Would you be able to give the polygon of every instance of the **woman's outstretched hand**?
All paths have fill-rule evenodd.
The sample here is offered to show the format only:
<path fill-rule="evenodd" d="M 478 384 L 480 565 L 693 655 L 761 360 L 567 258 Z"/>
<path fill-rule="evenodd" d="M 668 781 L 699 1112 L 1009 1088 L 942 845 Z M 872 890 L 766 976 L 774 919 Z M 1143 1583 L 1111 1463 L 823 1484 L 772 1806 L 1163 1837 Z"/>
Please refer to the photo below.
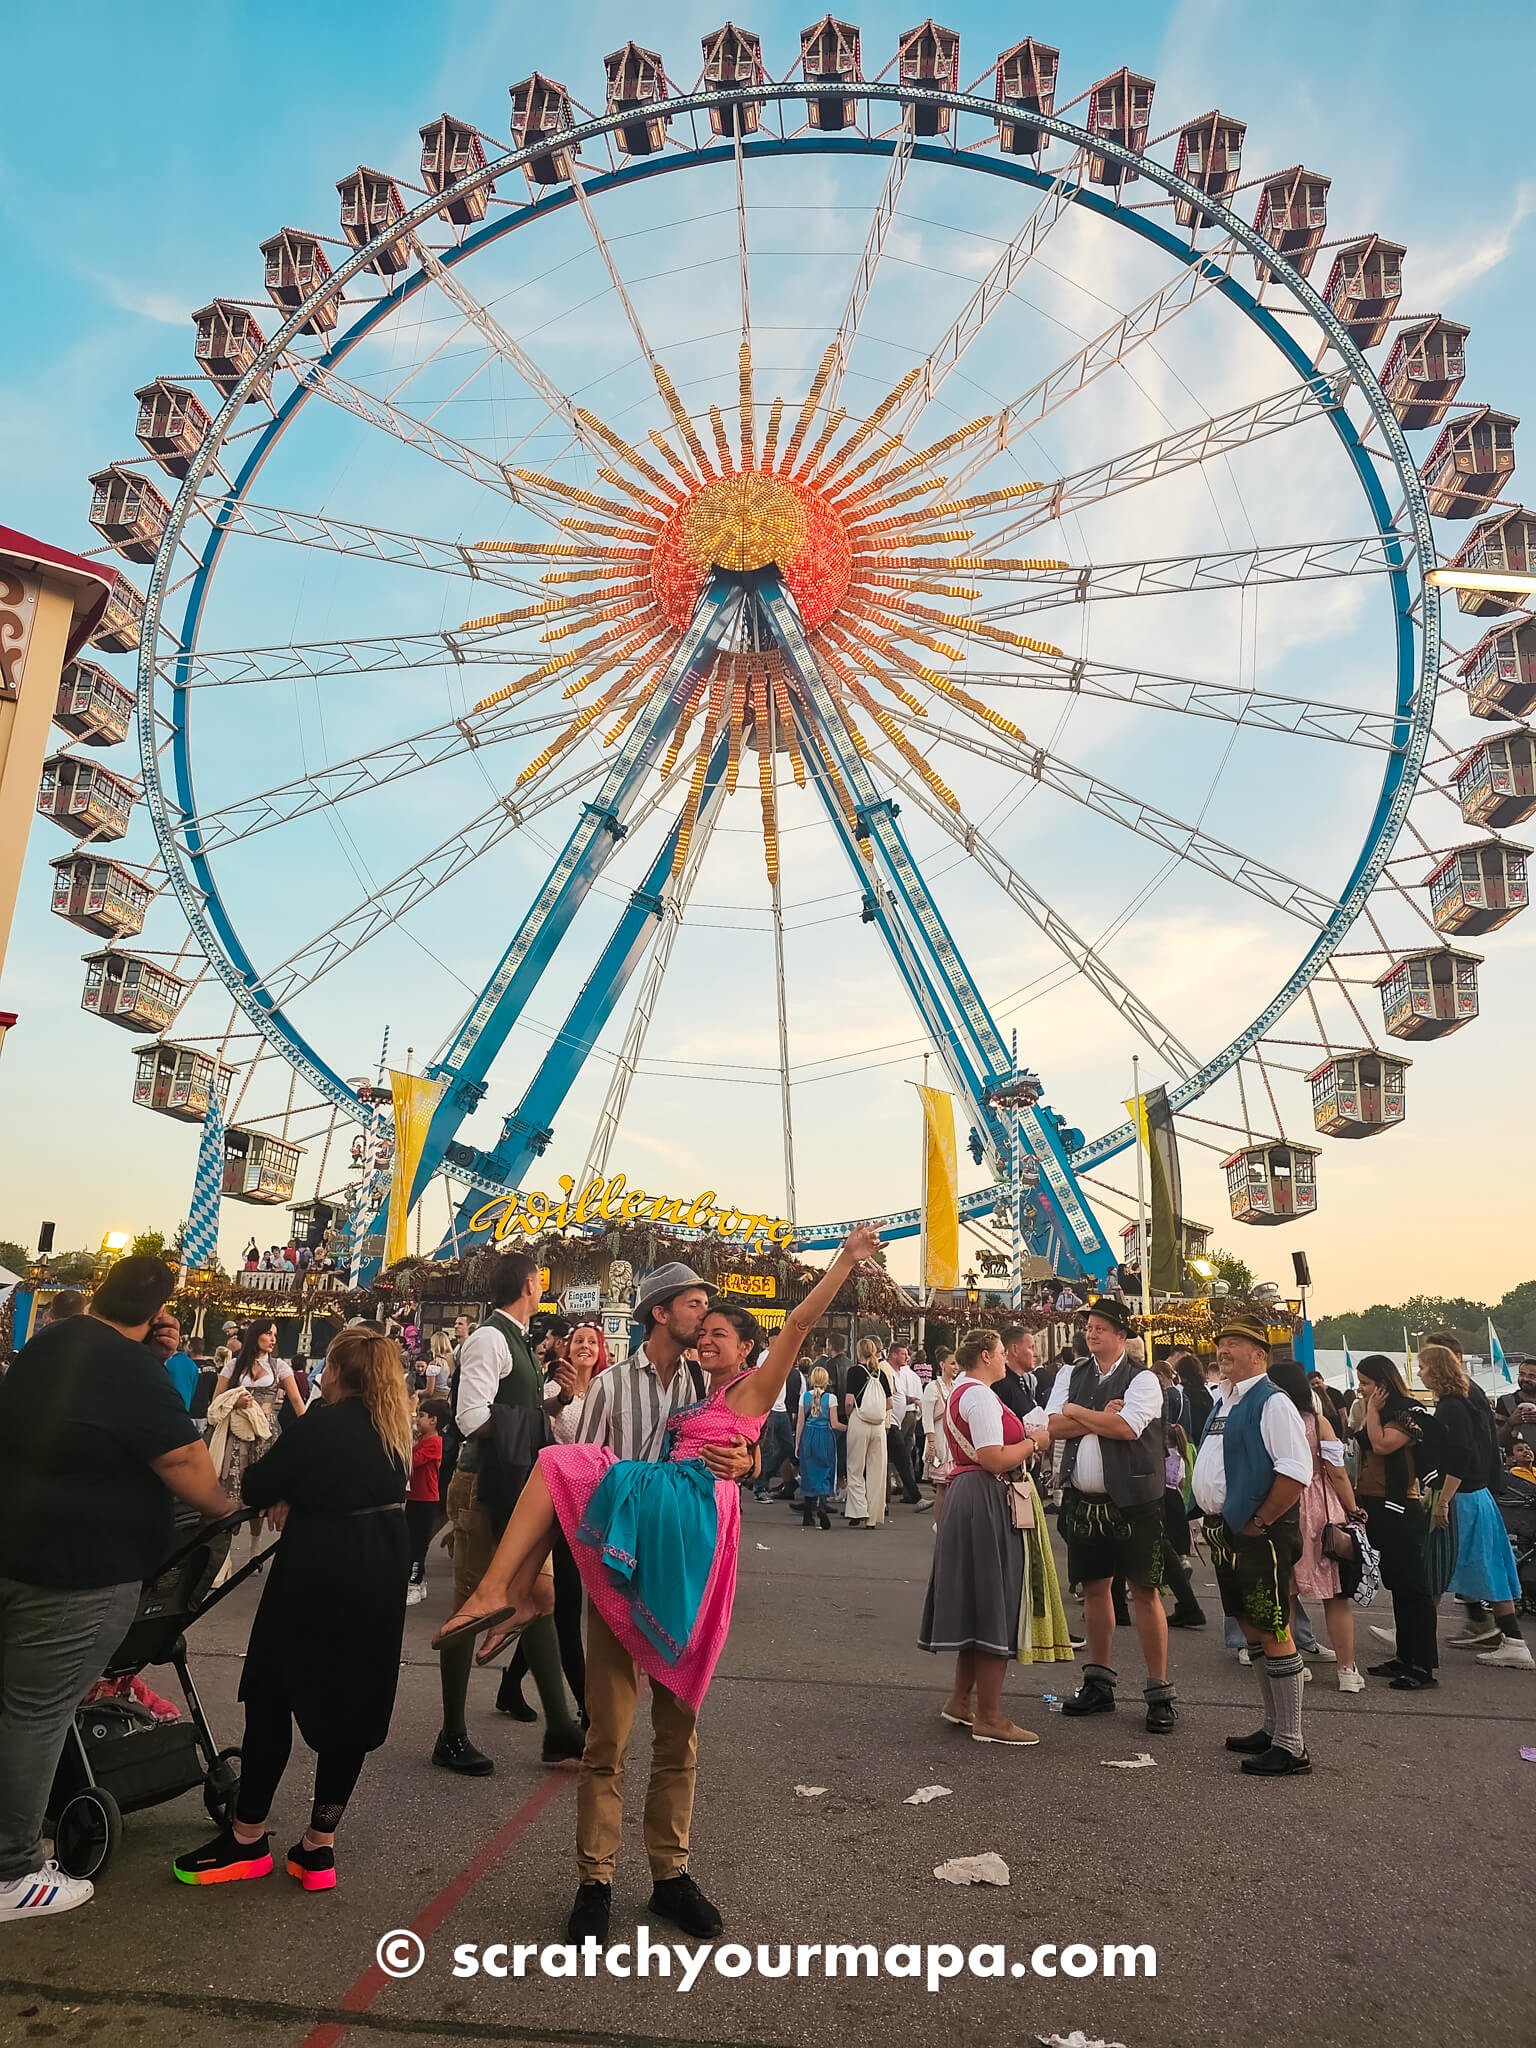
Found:
<path fill-rule="evenodd" d="M 849 1235 L 841 1249 L 841 1257 L 854 1266 L 872 1258 L 879 1252 L 882 1242 L 878 1228 L 872 1224 L 863 1224 L 856 1227 Z"/>

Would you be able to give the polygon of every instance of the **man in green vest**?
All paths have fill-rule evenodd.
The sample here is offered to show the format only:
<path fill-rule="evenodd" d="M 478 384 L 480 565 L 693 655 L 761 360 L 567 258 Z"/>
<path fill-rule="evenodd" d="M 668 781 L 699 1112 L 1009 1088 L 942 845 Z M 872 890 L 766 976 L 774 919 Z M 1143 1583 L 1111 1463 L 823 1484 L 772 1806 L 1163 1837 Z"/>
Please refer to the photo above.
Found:
<path fill-rule="evenodd" d="M 525 1252 L 512 1251 L 495 1260 L 490 1291 L 493 1312 L 461 1344 L 452 1393 L 454 1424 L 463 1442 L 445 1503 L 452 1536 L 455 1608 L 464 1604 L 488 1567 L 505 1525 L 505 1516 L 494 1517 L 480 1499 L 480 1470 L 495 1406 L 508 1405 L 543 1414 L 545 1380 L 535 1360 L 527 1329 L 542 1294 L 538 1262 Z M 521 1639 L 525 1661 L 537 1687 L 547 1723 L 541 1760 L 555 1767 L 579 1768 L 584 1740 L 565 1691 L 553 1618 L 548 1612 L 527 1628 Z M 464 1716 L 475 1642 L 467 1635 L 444 1646 L 439 1653 L 443 1719 L 432 1757 L 435 1764 L 468 1775 L 490 1775 L 495 1765 L 467 1736 Z"/>

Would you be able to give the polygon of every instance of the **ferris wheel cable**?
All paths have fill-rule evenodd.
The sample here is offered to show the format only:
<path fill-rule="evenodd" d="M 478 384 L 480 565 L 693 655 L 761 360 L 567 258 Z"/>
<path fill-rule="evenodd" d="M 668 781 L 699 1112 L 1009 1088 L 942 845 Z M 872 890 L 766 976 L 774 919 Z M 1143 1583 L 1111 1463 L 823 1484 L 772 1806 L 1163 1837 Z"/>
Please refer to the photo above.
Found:
<path fill-rule="evenodd" d="M 1028 916 L 1033 924 L 1062 954 L 1073 971 L 1087 980 L 1144 1042 L 1185 1080 L 1198 1069 L 1202 1062 L 1069 925 L 1052 906 L 981 834 L 932 796 L 923 784 L 905 773 L 887 758 L 881 763 L 888 778 L 961 846 L 985 875 Z"/>
<path fill-rule="evenodd" d="M 1321 927 L 1337 906 L 1336 899 L 1186 822 L 1074 765 L 1023 742 L 1027 758 L 1023 762 L 995 739 L 926 724 L 928 734 L 1014 769 L 1019 768 L 1059 794 L 1162 848 L 1179 860 L 1187 860 L 1229 884 L 1310 925 Z M 908 717 L 899 712 L 891 714 L 912 730 L 922 730 Z M 964 705 L 955 707 L 969 718 Z"/>
<path fill-rule="evenodd" d="M 1396 564 L 1388 559 L 1382 534 L 1349 539 L 1257 545 L 1123 563 L 1068 565 L 1030 571 L 1024 592 L 977 614 L 986 620 L 999 620 L 1091 602 L 1191 594 L 1389 573 Z M 966 567 L 964 574 L 985 577 L 997 573 L 1016 579 L 1018 570 Z"/>

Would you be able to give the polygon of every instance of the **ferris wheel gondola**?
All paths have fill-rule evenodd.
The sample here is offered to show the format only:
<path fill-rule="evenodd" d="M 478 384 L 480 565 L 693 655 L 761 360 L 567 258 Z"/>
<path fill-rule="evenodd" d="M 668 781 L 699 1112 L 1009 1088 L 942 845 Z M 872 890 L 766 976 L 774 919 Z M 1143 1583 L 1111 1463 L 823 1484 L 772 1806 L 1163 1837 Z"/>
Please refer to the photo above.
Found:
<path fill-rule="evenodd" d="M 124 585 L 97 645 L 138 654 L 138 736 L 157 875 L 234 1010 L 213 1056 L 277 1056 L 291 1075 L 278 1138 L 287 1151 L 296 1097 L 360 1121 L 373 1193 L 380 1106 L 342 1078 L 359 1047 L 320 1048 L 306 1022 L 313 990 L 544 818 L 570 826 L 426 1070 L 442 1087 L 413 1192 L 440 1176 L 463 1197 L 447 1244 L 486 1195 L 521 1183 L 636 977 L 639 991 L 584 1164 L 599 1167 L 622 1121 L 677 928 L 721 817 L 751 794 L 769 886 L 787 1204 L 808 1246 L 844 1229 L 797 1213 L 785 983 L 784 808 L 805 798 L 964 1109 L 994 1181 L 962 1204 L 984 1218 L 1004 1185 L 1017 1239 L 1065 1269 L 1103 1278 L 1113 1258 L 1085 1182 L 1133 1141 L 1119 1117 L 1090 1141 L 1020 1085 L 1015 1052 L 938 899 L 952 860 L 1160 1061 L 1175 1116 L 1231 1080 L 1243 1121 L 1216 1126 L 1239 1220 L 1271 1222 L 1312 1212 L 1317 1151 L 1287 1139 L 1271 1076 L 1292 1069 L 1277 1029 L 1302 1006 L 1343 1101 L 1342 1062 L 1380 1060 L 1344 970 L 1345 938 L 1365 923 L 1390 1035 L 1454 1028 L 1476 1010 L 1476 958 L 1389 937 L 1384 915 L 1458 931 L 1445 876 L 1523 908 L 1523 852 L 1496 837 L 1469 851 L 1430 837 L 1423 906 L 1389 866 L 1411 804 L 1499 830 L 1536 810 L 1525 726 L 1428 765 L 1443 656 L 1432 519 L 1481 516 L 1467 560 L 1528 561 L 1528 516 L 1501 503 L 1514 466 L 1512 415 L 1459 405 L 1468 330 L 1439 315 L 1399 320 L 1406 250 L 1372 233 L 1328 241 L 1331 180 L 1302 165 L 1244 175 L 1245 124 L 1216 110 L 1170 126 L 1171 167 L 1151 139 L 1154 80 L 1122 67 L 1062 109 L 1059 51 L 1026 40 L 989 66 L 990 94 L 961 89 L 959 34 L 928 20 L 870 80 L 858 28 L 828 16 L 801 35 L 798 77 L 772 78 L 758 36 L 729 24 L 705 38 L 698 84 L 676 87 L 658 54 L 630 42 L 606 58 L 600 115 L 539 71 L 510 88 L 511 146 L 447 113 L 421 127 L 421 183 L 362 165 L 339 180 L 341 242 L 287 227 L 261 244 L 275 331 L 232 297 L 194 314 L 195 360 L 217 406 L 170 377 L 138 389 L 140 443 L 178 487 L 169 498 L 135 460 L 97 472 L 92 520 L 124 559 L 153 562 L 145 599 Z M 1136 846 L 1136 890 L 1186 877 L 1201 915 L 1227 890 L 1300 940 L 1286 975 L 1213 1047 L 1191 1019 L 1169 1024 L 1112 959 L 1123 916 L 1070 920 L 1053 900 L 1055 875 L 1007 853 L 989 817 L 1002 780 Z M 1293 876 L 1282 849 L 1245 846 L 1115 774 L 1067 758 L 1049 721 L 1089 706 L 1349 752 L 1375 777 L 1343 875 Z M 1086 625 L 1117 601 L 1234 600 L 1345 578 L 1380 579 L 1391 688 L 1365 706 L 1265 685 L 1251 660 L 1232 676 L 1191 676 Z M 1365 511 L 1353 535 L 1074 560 L 1101 508 L 1294 438 L 1323 421 Z M 220 878 L 245 844 L 388 793 L 474 760 L 493 800 L 317 931 L 248 934 L 252 892 Z M 750 178 L 789 177 L 802 162 L 841 179 L 872 159 L 885 170 L 842 310 L 794 384 L 755 350 Z M 214 589 L 234 542 L 283 543 L 410 580 L 425 572 L 478 586 L 461 622 L 224 650 L 205 644 Z M 222 693 L 417 674 L 469 681 L 451 716 L 208 800 L 203 729 Z M 1101 397 L 1200 305 L 1247 323 L 1280 380 L 1127 447 L 1035 472 L 1042 428 L 1092 392 Z M 1023 388 L 967 417 L 978 354 L 1017 307 L 1028 268 L 1070 221 L 1118 229 L 1169 275 Z M 598 210 L 678 175 L 727 184 L 739 316 L 729 332 L 652 338 Z M 444 533 L 257 502 L 254 485 L 293 429 L 321 414 L 348 416 L 374 447 L 411 451 L 496 513 Z M 1008 210 L 992 259 L 946 328 L 916 305 L 899 372 L 866 328 L 906 193 L 921 179 L 984 179 Z M 570 234 L 591 257 L 625 355 L 567 390 L 541 358 L 538 331 L 473 286 L 526 232 Z M 507 1041 L 613 876 L 620 918 L 543 1055 L 508 1085 Z M 62 755 L 50 807 L 93 839 L 125 829 L 131 784 Z M 1474 715 L 1521 715 L 1525 651 L 1518 622 L 1460 659 Z M 518 408 L 455 432 L 465 392 L 491 372 Z M 499 1137 L 465 1136 L 493 1083 L 507 1107 Z M 1244 1077 L 1256 1084 L 1276 1128 L 1254 1129 Z M 619 877 L 626 841 L 649 846 L 630 887 Z M 393 374 L 381 383 L 370 350 L 392 336 Z M 1352 1137 L 1402 1121 L 1398 1114 L 1350 1118 Z M 450 324 L 434 339 L 419 318 L 429 298 Z M 608 379 L 625 397 L 607 416 L 596 392 Z M 1364 353 L 1396 334 L 1378 377 Z M 1425 457 L 1405 435 L 1438 429 Z"/>

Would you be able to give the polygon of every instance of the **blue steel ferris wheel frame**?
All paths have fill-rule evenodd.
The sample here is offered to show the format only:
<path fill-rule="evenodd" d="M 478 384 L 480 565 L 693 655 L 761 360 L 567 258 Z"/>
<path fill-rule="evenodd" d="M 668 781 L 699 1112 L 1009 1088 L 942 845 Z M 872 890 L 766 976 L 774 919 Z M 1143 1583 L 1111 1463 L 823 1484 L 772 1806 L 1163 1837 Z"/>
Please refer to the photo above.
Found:
<path fill-rule="evenodd" d="M 136 703 L 146 802 L 171 886 L 210 964 L 246 1017 L 318 1094 L 361 1122 L 368 1115 L 352 1088 L 311 1048 L 271 996 L 229 916 L 196 826 L 189 685 L 208 589 L 237 510 L 279 438 L 314 391 L 298 381 L 259 434 L 218 509 L 198 492 L 231 427 L 317 309 L 364 272 L 379 247 L 437 223 L 453 198 L 489 185 L 538 157 L 607 137 L 634 117 L 623 112 L 588 120 L 495 159 L 410 209 L 373 242 L 355 252 L 283 322 L 227 398 L 180 486 L 146 592 Z M 1395 517 L 1371 450 L 1329 382 L 1280 320 L 1227 270 L 1212 287 L 1256 326 L 1317 396 L 1360 481 L 1386 556 L 1394 616 L 1396 668 L 1392 743 L 1372 819 L 1336 908 L 1285 983 L 1241 1033 L 1169 1094 L 1174 1110 L 1187 1107 L 1258 1044 L 1318 975 L 1362 911 L 1391 854 L 1422 771 L 1431 728 L 1440 661 L 1440 604 L 1423 574 L 1436 555 L 1417 465 L 1372 369 L 1310 282 L 1247 223 L 1157 161 L 1051 115 L 1030 113 L 1030 125 L 1056 140 L 1122 164 L 1181 200 L 1274 275 L 1321 328 L 1371 415 L 1402 492 L 1402 523 Z M 744 158 L 849 154 L 892 156 L 896 139 L 857 131 L 762 134 L 720 143 L 679 145 L 581 180 L 589 198 L 649 178 Z M 975 94 L 861 81 L 839 91 L 870 106 L 944 108 L 994 124 L 1010 115 L 1006 104 Z M 1124 227 L 1186 266 L 1209 261 L 1199 245 L 1106 194 L 1075 185 L 1070 202 Z M 361 312 L 313 363 L 330 370 L 431 280 L 419 262 Z M 1029 159 L 963 152 L 954 144 L 911 143 L 911 157 L 1047 189 L 1057 177 Z M 668 121 L 741 101 L 765 106 L 808 99 L 807 85 L 799 83 L 681 94 L 647 109 L 651 118 Z M 437 256 L 450 270 L 510 232 L 575 201 L 570 183 L 513 208 Z M 194 557 L 166 708 L 156 702 L 161 620 L 179 545 Z M 1071 1154 L 1073 1168 L 1101 1162 L 1131 1146 L 1134 1130 L 1126 1121 Z M 797 1239 L 810 1247 L 833 1243 L 848 1225 L 801 1226 Z M 916 1231 L 916 1209 L 880 1218 L 889 1236 Z M 962 1198 L 962 1214 L 976 1216 L 993 1207 L 996 1188 Z M 184 538 L 196 507 L 208 513 L 208 530 L 197 547 Z M 173 780 L 169 795 L 159 776 L 165 725 Z"/>

